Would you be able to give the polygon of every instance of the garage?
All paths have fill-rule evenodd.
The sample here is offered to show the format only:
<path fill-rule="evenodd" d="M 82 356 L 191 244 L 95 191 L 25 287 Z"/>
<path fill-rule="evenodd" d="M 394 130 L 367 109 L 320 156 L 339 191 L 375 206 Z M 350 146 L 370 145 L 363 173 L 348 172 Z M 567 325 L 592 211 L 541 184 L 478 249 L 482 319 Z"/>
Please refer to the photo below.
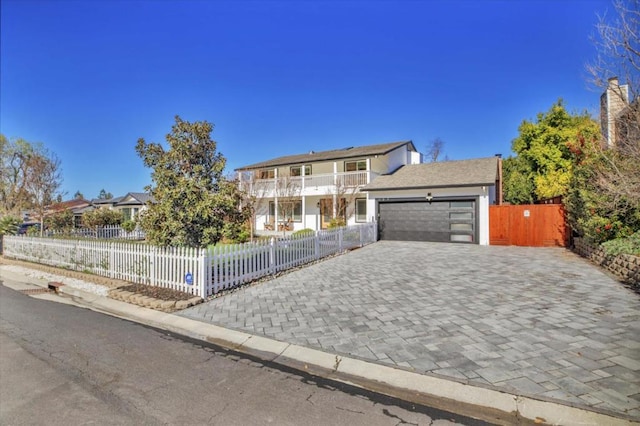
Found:
<path fill-rule="evenodd" d="M 478 243 L 477 232 L 478 228 L 476 206 L 476 199 L 446 200 L 431 201 L 423 200 L 400 200 L 378 202 L 378 208 L 379 238 L 383 240 L 394 240 L 444 242 Z"/>
<path fill-rule="evenodd" d="M 489 205 L 500 203 L 497 189 L 501 187 L 501 163 L 498 157 L 403 165 L 392 173 L 378 177 L 361 189 L 367 193 L 371 208 L 375 208 L 379 239 L 389 240 L 419 241 L 489 245 Z"/>

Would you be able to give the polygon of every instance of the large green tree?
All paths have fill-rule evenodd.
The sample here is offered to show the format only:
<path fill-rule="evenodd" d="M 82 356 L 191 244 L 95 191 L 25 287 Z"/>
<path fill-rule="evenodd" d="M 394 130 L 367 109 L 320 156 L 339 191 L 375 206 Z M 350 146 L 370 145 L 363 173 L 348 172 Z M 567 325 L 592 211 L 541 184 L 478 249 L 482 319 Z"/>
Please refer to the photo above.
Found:
<path fill-rule="evenodd" d="M 546 113 L 539 113 L 535 121 L 523 121 L 519 128 L 519 136 L 512 141 L 512 149 L 518 156 L 505 159 L 504 180 L 504 193 L 505 201 L 515 204 L 530 203 L 543 199 L 567 194 L 574 167 L 574 158 L 568 146 L 581 135 L 588 137 L 599 134 L 598 124 L 586 113 L 576 114 L 571 114 L 566 111 L 563 101 L 559 99 Z"/>
<path fill-rule="evenodd" d="M 146 188 L 151 194 L 154 200 L 140 216 L 141 226 L 147 233 L 148 240 L 152 243 L 160 245 L 175 245 L 197 247 L 205 247 L 218 242 L 226 235 L 233 236 L 246 221 L 249 213 L 247 207 L 242 208 L 243 197 L 235 182 L 226 179 L 223 174 L 226 161 L 223 155 L 217 151 L 217 143 L 210 137 L 214 126 L 206 121 L 187 122 L 176 116 L 171 132 L 166 136 L 167 149 L 158 143 L 148 143 L 142 138 L 137 141 L 136 150 L 146 166 L 152 169 L 152 184 Z"/>

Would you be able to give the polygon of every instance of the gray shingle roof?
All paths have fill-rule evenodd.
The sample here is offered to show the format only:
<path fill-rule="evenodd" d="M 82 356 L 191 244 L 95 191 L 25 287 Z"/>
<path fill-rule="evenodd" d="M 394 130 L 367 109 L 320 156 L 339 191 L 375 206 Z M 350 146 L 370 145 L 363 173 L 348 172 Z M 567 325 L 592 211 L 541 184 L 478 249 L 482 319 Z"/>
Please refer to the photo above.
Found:
<path fill-rule="evenodd" d="M 412 141 L 400 141 L 398 142 L 347 148 L 343 149 L 307 153 L 280 157 L 273 159 L 237 168 L 236 171 L 260 169 L 281 166 L 333 160 L 386 154 L 397 148 L 408 144 L 410 150 L 416 151 Z"/>
<path fill-rule="evenodd" d="M 147 203 L 147 201 L 155 202 L 149 193 L 143 193 L 131 192 L 120 198 L 120 200 L 114 204 L 120 206 L 127 205 L 136 205 L 143 204 L 143 205 Z M 138 201 L 125 201 L 125 199 L 130 196 Z"/>
<path fill-rule="evenodd" d="M 485 186 L 495 185 L 497 175 L 498 159 L 494 157 L 486 158 L 407 165 L 400 168 L 391 174 L 379 176 L 361 190 L 367 191 L 448 187 Z"/>

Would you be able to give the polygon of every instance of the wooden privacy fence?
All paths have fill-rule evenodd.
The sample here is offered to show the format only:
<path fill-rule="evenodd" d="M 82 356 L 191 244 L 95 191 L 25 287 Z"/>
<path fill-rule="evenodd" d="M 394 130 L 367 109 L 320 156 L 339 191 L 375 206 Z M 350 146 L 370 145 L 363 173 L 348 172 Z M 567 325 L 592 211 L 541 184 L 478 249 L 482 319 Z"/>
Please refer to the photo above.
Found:
<path fill-rule="evenodd" d="M 124 242 L 73 240 L 17 236 L 4 236 L 4 256 L 12 258 L 92 273 L 116 279 L 174 289 L 205 298 L 224 289 L 228 289 L 250 281 L 307 263 L 342 251 L 376 242 L 376 223 L 358 225 L 277 239 L 273 238 L 252 243 L 216 246 L 210 249 L 168 247 L 164 248 L 143 244 Z"/>
<path fill-rule="evenodd" d="M 565 247 L 568 242 L 568 232 L 563 205 L 559 204 L 537 204 L 533 205 L 506 205 L 490 206 L 489 211 L 490 235 L 490 245 L 541 246 L 558 246 Z"/>

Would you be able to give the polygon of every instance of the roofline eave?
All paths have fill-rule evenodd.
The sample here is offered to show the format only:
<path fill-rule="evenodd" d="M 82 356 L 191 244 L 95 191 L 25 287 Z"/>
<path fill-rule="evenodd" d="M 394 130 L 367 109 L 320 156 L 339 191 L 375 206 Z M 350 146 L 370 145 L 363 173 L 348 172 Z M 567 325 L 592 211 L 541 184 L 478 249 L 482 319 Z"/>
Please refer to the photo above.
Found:
<path fill-rule="evenodd" d="M 373 188 L 367 189 L 366 187 L 359 190 L 363 192 L 387 191 L 410 190 L 431 189 L 454 188 L 464 188 L 484 186 L 495 186 L 495 181 L 490 183 L 475 183 L 471 184 L 449 185 L 443 185 L 415 186 L 395 187 Z"/>

